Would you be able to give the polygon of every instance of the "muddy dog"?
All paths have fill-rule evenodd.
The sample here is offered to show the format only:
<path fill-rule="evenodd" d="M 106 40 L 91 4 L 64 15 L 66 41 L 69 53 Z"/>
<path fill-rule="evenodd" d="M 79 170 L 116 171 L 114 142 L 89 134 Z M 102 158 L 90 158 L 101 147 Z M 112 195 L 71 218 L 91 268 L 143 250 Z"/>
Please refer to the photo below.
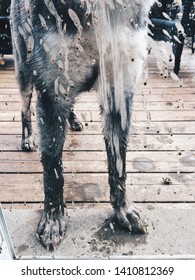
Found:
<path fill-rule="evenodd" d="M 63 193 L 64 183 L 62 161 L 62 152 L 68 125 L 67 121 L 71 120 L 73 124 L 76 117 L 71 110 L 76 98 L 79 93 L 89 90 L 93 87 L 97 87 L 98 97 L 102 119 L 102 125 L 107 155 L 110 191 L 110 198 L 118 223 L 132 232 L 145 233 L 145 225 L 138 210 L 132 204 L 127 201 L 125 184 L 126 178 L 126 152 L 130 127 L 132 103 L 136 85 L 141 73 L 146 50 L 147 17 L 153 0 L 12 0 L 11 9 L 11 24 L 16 73 L 19 84 L 22 102 L 22 149 L 27 150 L 33 150 L 35 146 L 32 134 L 30 106 L 33 86 L 37 93 L 37 121 L 40 132 L 41 160 L 43 166 L 44 186 L 44 211 L 37 229 L 37 233 L 42 243 L 47 247 L 52 248 L 59 244 L 66 230 L 66 223 L 64 217 L 64 209 L 65 205 Z"/>

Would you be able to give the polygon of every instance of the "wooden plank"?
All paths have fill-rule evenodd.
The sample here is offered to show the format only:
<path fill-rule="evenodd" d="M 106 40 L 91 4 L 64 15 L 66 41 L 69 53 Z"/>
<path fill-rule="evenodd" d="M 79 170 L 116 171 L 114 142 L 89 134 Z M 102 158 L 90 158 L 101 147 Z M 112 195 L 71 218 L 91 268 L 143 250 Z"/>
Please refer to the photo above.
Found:
<path fill-rule="evenodd" d="M 182 95 L 176 92 L 176 93 L 171 92 L 165 93 L 161 92 L 161 94 L 150 94 L 149 92 L 142 94 L 135 94 L 134 98 L 134 102 L 142 102 L 143 104 L 147 102 L 174 102 L 178 103 L 183 102 L 195 102 L 195 95 L 192 90 L 188 93 L 187 94 L 186 89 L 184 90 Z M 20 97 L 19 93 L 15 95 L 11 93 L 7 94 L 0 93 L 0 102 L 20 102 Z M 94 93 L 94 95 L 84 95 L 84 94 L 79 97 L 78 102 L 79 103 L 83 102 L 89 104 L 94 103 L 98 104 L 97 97 Z"/>
<path fill-rule="evenodd" d="M 153 85 L 149 86 L 141 86 L 136 90 L 135 97 L 143 94 L 156 95 L 158 95 L 172 93 L 175 95 L 177 94 L 182 95 L 189 94 L 193 94 L 195 93 L 194 84 L 190 86 L 188 82 L 189 78 L 186 79 L 186 84 L 188 85 L 185 89 L 181 87 L 176 86 L 178 87 L 170 88 L 171 87 L 165 88 L 161 87 L 163 80 L 159 79 L 157 79 L 159 83 L 159 85 L 158 87 Z M 4 86 L 0 87 L 0 94 L 10 95 L 8 94 L 10 94 L 19 96 L 19 88 L 17 83 L 15 80 L 16 84 L 16 87 L 12 89 L 3 87 Z M 84 92 L 79 96 L 92 97 L 92 96 L 96 97 L 96 92 L 97 91 L 93 90 L 89 92 Z M 33 95 L 37 95 L 36 94 L 35 90 Z M 14 76 L 14 73 L 11 74 Z M 1 76 L 2 78 L 2 73 Z"/>
<path fill-rule="evenodd" d="M 154 172 L 152 173 L 159 172 L 194 172 L 194 166 L 190 166 L 191 162 L 186 162 L 185 165 L 180 162 L 171 163 L 167 162 L 152 162 L 151 160 L 142 158 L 137 158 L 132 162 L 127 162 L 127 172 L 138 172 L 142 173 L 147 172 Z M 67 173 L 88 173 L 86 172 L 93 173 L 107 173 L 107 165 L 105 161 L 90 161 L 92 160 L 75 162 L 76 161 L 68 161 L 63 161 L 64 171 Z M 42 167 L 40 162 L 35 162 L 29 161 L 25 162 L 23 161 L 21 162 L 1 162 L 0 172 L 5 173 L 42 173 Z M 87 157 L 88 155 L 86 152 L 85 156 Z"/>
<path fill-rule="evenodd" d="M 175 81 L 171 78 L 165 79 L 163 81 L 163 78 L 158 78 L 158 76 L 156 75 L 153 77 L 149 76 L 148 82 L 146 87 L 153 87 L 153 88 L 157 87 L 159 88 L 159 84 L 161 80 L 161 84 L 160 86 L 162 89 L 167 88 L 169 89 L 178 88 L 180 87 L 184 89 L 187 87 L 193 87 L 194 83 L 193 79 L 193 75 L 189 76 L 188 74 L 188 77 L 187 82 L 185 79 L 181 79 L 180 82 Z"/>
<path fill-rule="evenodd" d="M 159 87 L 158 83 L 159 84 L 161 81 L 161 88 L 164 89 L 168 88 L 169 89 L 177 88 L 181 87 L 181 83 L 183 89 L 187 88 L 195 86 L 194 85 L 193 76 L 192 74 L 190 78 L 188 74 L 188 81 L 187 81 L 184 79 L 181 80 L 181 82 L 174 81 L 172 78 L 164 79 L 160 77 L 157 75 L 152 76 L 150 73 L 147 85 L 147 86 L 144 87 L 147 88 L 154 87 L 152 88 Z M 18 87 L 18 83 L 14 76 L 14 74 L 13 72 L 13 76 L 6 76 L 3 72 L 2 74 L 2 81 L 0 84 L 0 88 L 10 88 L 10 89 Z M 142 82 L 139 83 L 144 86 L 144 81 Z"/>
<path fill-rule="evenodd" d="M 5 88 L 10 89 L 10 91 L 13 87 L 13 89 L 17 87 L 18 87 L 18 85 L 16 81 L 8 81 L 4 83 L 2 83 L 1 82 L 0 87 L 4 89 Z"/>
<path fill-rule="evenodd" d="M 128 147 L 128 150 L 142 150 L 157 151 L 155 150 L 170 151 L 177 151 L 181 150 L 183 151 L 187 150 L 191 151 L 195 150 L 195 144 L 193 135 L 149 135 L 135 135 L 131 135 L 130 140 Z M 64 150 L 73 151 L 73 150 L 78 151 L 86 150 L 101 151 L 105 149 L 102 135 L 95 135 L 92 138 L 91 135 L 80 135 L 76 134 L 74 135 L 70 135 L 65 142 Z M 20 146 L 21 142 L 21 135 L 0 135 L 0 151 L 12 151 L 16 150 L 17 151 L 21 150 Z"/>
<path fill-rule="evenodd" d="M 140 102 L 134 101 L 133 106 L 134 111 L 144 111 L 142 110 L 151 111 L 173 111 L 184 110 L 186 111 L 195 109 L 195 103 L 190 101 L 185 102 L 181 100 L 170 102 L 166 102 L 144 101 Z M 21 107 L 21 102 L 19 101 L 14 101 L 16 102 L 10 101 L 6 101 L 8 102 L 0 102 L 0 111 L 10 111 L 8 112 L 15 111 L 19 111 Z M 99 108 L 98 104 L 94 102 L 92 103 L 79 102 L 74 106 L 75 111 L 84 111 L 89 110 L 98 111 L 99 113 Z M 35 103 L 33 101 L 32 106 L 36 107 L 35 106 Z"/>
<path fill-rule="evenodd" d="M 195 164 L 195 152 L 181 153 L 181 155 L 176 152 L 154 152 L 152 153 L 147 151 L 145 152 L 127 152 L 127 172 L 151 172 L 155 173 L 164 172 L 194 172 Z M 73 172 L 76 173 L 103 173 L 107 172 L 107 165 L 106 156 L 105 152 L 63 152 L 63 160 L 64 172 L 69 173 Z M 0 173 L 42 173 L 42 166 L 40 162 L 40 154 L 35 152 L 30 153 L 20 152 L 17 153 L 13 152 L 7 153 L 0 153 Z"/>
<path fill-rule="evenodd" d="M 19 95 L 19 91 L 18 87 L 15 88 L 10 90 L 9 88 L 0 88 L 0 95 L 9 95 L 16 96 L 14 95 L 18 96 Z M 1 77 L 1 73 L 0 75 Z"/>
<path fill-rule="evenodd" d="M 181 110 L 175 111 L 169 110 L 171 111 L 165 111 L 167 112 L 165 115 L 164 111 L 147 111 L 149 112 L 143 111 L 134 111 L 132 117 L 134 121 L 181 121 L 181 120 L 185 121 L 190 120 L 188 121 L 193 121 L 195 120 L 195 116 L 194 111 L 185 110 Z M 81 121 L 88 122 L 95 122 L 100 121 L 100 116 L 98 111 L 96 111 L 90 110 L 92 111 L 86 110 L 88 111 L 77 111 L 77 116 Z M 17 111 L 9 111 L 11 112 L 5 111 L 1 111 L 0 114 L 0 120 L 3 121 L 20 121 L 21 117 L 21 114 L 19 110 Z"/>
<path fill-rule="evenodd" d="M 164 179 L 169 178 L 171 183 L 170 185 L 167 184 L 167 186 L 173 186 L 179 185 L 184 187 L 187 186 L 194 186 L 195 174 L 191 173 L 174 173 L 168 172 L 170 173 L 143 173 L 140 177 L 140 173 L 127 173 L 127 185 L 131 186 L 132 185 L 138 185 L 143 187 L 153 185 L 164 186 Z M 0 185 L 5 190 L 10 187 L 13 188 L 18 185 L 22 185 L 26 186 L 26 189 L 30 191 L 30 188 L 27 186 L 33 186 L 35 185 L 40 187 L 43 189 L 42 185 L 43 181 L 43 177 L 42 173 L 36 173 L 22 174 L 15 173 L 10 175 L 9 173 L 7 174 L 1 174 L 0 179 Z M 65 183 L 67 187 L 71 181 L 77 184 L 87 184 L 87 183 L 103 185 L 104 184 L 108 186 L 108 173 L 64 173 Z"/>
<path fill-rule="evenodd" d="M 182 97 L 188 96 L 194 96 L 195 92 L 194 86 L 190 87 L 189 88 L 189 84 L 188 87 L 184 89 L 179 87 L 180 88 L 169 89 L 171 88 L 161 88 L 160 86 L 155 88 L 153 87 L 143 87 L 137 90 L 134 96 L 134 100 L 138 100 L 136 99 L 144 96 L 142 95 L 149 96 L 152 98 L 156 98 L 159 96 L 165 97 L 170 95 L 174 95 L 176 97 L 178 94 Z M 8 94 L 9 97 L 9 95 L 17 99 L 18 101 L 20 96 L 18 87 L 12 88 L 13 89 L 7 88 L 1 88 L 0 86 L 0 95 L 4 96 L 0 100 L 4 100 Z M 91 91 L 89 92 L 85 92 L 81 94 L 80 93 L 79 100 L 81 102 L 97 101 L 97 95 L 95 91 Z M 36 93 L 34 92 L 33 96 L 36 96 Z M 152 100 L 150 101 L 154 101 L 156 100 Z M 189 100 L 191 100 L 190 97 Z"/>
<path fill-rule="evenodd" d="M 165 134 L 195 134 L 195 126 L 193 121 L 191 122 L 187 121 L 163 122 L 137 122 L 133 121 L 131 127 L 131 135 L 136 134 L 147 134 L 145 135 L 152 134 L 160 134 L 158 135 Z M 12 121 L 10 122 L 0 122 L 0 134 L 14 135 L 15 134 L 21 134 L 21 122 Z M 102 127 L 101 122 L 90 122 L 86 123 L 82 121 L 84 127 L 82 131 L 77 133 L 78 135 L 85 134 L 102 134 Z M 33 121 L 33 128 L 36 135 L 37 133 L 37 126 L 35 121 Z M 76 134 L 70 130 L 69 130 L 69 134 Z"/>
<path fill-rule="evenodd" d="M 163 175 L 166 179 L 167 174 L 162 174 L 158 175 L 159 184 L 153 185 L 152 183 L 141 185 L 132 183 L 133 177 L 136 174 L 129 174 L 127 181 L 127 195 L 130 200 L 142 202 L 159 202 L 157 201 L 165 202 L 169 201 L 176 202 L 180 201 L 183 202 L 195 202 L 195 192 L 193 186 L 190 185 L 176 184 L 167 185 L 163 184 Z M 85 201 L 85 202 L 94 201 L 109 201 L 109 189 L 106 175 L 97 174 L 83 175 L 67 175 L 65 177 L 65 200 L 68 201 L 80 202 Z M 0 179 L 0 193 L 2 193 L 1 202 L 39 202 L 43 201 L 43 196 L 42 177 L 39 175 L 28 175 L 22 174 L 13 176 L 12 180 L 9 180 L 10 175 L 4 175 Z M 150 174 L 147 174 L 147 182 L 154 176 Z M 175 174 L 169 174 L 169 179 L 174 180 Z M 6 187 L 6 192 L 4 191 Z"/>

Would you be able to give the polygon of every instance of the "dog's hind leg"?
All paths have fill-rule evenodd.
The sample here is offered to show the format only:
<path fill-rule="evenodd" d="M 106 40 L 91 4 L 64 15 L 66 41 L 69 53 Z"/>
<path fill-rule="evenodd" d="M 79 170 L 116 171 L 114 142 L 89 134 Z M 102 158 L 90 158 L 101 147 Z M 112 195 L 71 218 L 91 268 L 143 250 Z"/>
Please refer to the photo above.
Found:
<path fill-rule="evenodd" d="M 31 65 L 32 49 L 27 47 L 27 39 L 29 35 L 29 32 L 24 26 L 22 30 L 22 22 L 25 23 L 25 14 L 23 14 L 23 5 L 17 1 L 12 1 L 11 15 L 12 42 L 15 65 L 16 76 L 18 81 L 20 91 L 21 99 L 21 108 L 22 130 L 22 141 L 21 146 L 23 150 L 27 151 L 31 151 L 36 149 L 36 145 L 34 139 L 32 130 L 31 115 L 31 101 L 33 88 L 32 84 L 33 76 Z M 26 22 L 25 26 L 29 25 Z"/>
<path fill-rule="evenodd" d="M 31 151 L 36 150 L 36 145 L 33 134 L 31 116 L 32 113 L 31 108 L 31 101 L 33 88 L 31 83 L 27 83 L 29 84 L 25 84 L 25 88 L 23 85 L 22 88 L 20 91 L 21 93 L 21 100 L 22 106 L 21 110 L 22 126 L 22 141 L 21 146 L 24 151 Z M 24 80 L 22 79 L 25 79 L 21 77 L 20 79 Z"/>
<path fill-rule="evenodd" d="M 103 123 L 103 128 L 104 138 L 106 147 L 108 162 L 109 181 L 110 189 L 110 197 L 111 203 L 114 209 L 116 218 L 120 225 L 120 226 L 128 228 L 132 232 L 145 233 L 144 223 L 140 217 L 140 213 L 134 206 L 132 203 L 128 203 L 126 195 L 126 152 L 127 148 L 130 125 L 131 112 L 132 98 L 132 93 L 126 94 L 126 108 L 124 108 L 124 113 L 116 109 L 115 99 L 114 92 L 109 95 L 110 96 L 108 104 L 109 108 L 109 112 L 106 112 L 102 106 L 101 111 Z"/>
<path fill-rule="evenodd" d="M 75 113 L 74 112 L 73 107 L 70 112 L 68 120 L 69 120 L 70 127 L 72 131 L 81 131 L 83 129 L 83 125 L 82 124 L 78 119 Z"/>
<path fill-rule="evenodd" d="M 36 150 L 36 146 L 33 134 L 31 118 L 31 101 L 33 89 L 32 82 L 32 75 L 28 67 L 28 64 L 25 57 L 23 57 L 19 58 L 17 53 L 16 51 L 15 57 L 15 61 L 16 75 L 19 85 L 20 92 L 21 98 L 21 108 L 22 130 L 22 139 L 21 148 L 25 151 L 31 151 Z"/>

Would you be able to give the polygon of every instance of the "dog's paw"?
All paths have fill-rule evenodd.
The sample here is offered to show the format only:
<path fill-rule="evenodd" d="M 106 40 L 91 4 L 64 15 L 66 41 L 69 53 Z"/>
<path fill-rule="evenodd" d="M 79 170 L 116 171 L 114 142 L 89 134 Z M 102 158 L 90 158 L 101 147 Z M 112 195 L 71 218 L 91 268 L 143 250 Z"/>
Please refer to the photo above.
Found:
<path fill-rule="evenodd" d="M 23 151 L 36 151 L 37 147 L 37 146 L 33 137 L 31 136 L 29 137 L 25 137 L 27 138 L 22 139 L 21 147 Z"/>
<path fill-rule="evenodd" d="M 81 131 L 83 128 L 83 124 L 76 118 L 73 119 L 69 121 L 71 130 L 74 131 Z"/>
<path fill-rule="evenodd" d="M 83 129 L 83 125 L 78 119 L 76 115 L 72 109 L 70 112 L 69 118 L 69 122 L 71 130 L 76 131 L 81 131 Z"/>
<path fill-rule="evenodd" d="M 141 217 L 140 213 L 135 207 L 133 204 L 131 204 L 124 207 L 121 207 L 117 210 L 115 210 L 116 219 L 120 226 L 129 230 L 130 232 L 135 233 L 142 233 L 142 234 L 146 233 L 147 229 L 147 225 Z"/>
<path fill-rule="evenodd" d="M 61 241 L 65 235 L 66 229 L 66 224 L 64 216 L 59 211 L 51 210 L 50 213 L 46 212 L 44 212 L 40 221 L 38 225 L 37 232 L 37 236 L 40 240 L 43 245 L 49 250 L 55 250 L 56 246 L 58 246 Z"/>

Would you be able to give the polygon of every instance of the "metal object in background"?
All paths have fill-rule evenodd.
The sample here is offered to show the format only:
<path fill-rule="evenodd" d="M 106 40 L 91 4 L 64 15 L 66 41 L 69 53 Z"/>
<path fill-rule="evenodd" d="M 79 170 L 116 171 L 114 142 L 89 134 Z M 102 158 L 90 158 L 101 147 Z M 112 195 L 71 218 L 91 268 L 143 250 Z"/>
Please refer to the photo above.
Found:
<path fill-rule="evenodd" d="M 3 213 L 2 208 L 0 203 L 0 260 L 12 260 L 16 259 L 16 257 L 13 246 L 8 230 Z"/>

